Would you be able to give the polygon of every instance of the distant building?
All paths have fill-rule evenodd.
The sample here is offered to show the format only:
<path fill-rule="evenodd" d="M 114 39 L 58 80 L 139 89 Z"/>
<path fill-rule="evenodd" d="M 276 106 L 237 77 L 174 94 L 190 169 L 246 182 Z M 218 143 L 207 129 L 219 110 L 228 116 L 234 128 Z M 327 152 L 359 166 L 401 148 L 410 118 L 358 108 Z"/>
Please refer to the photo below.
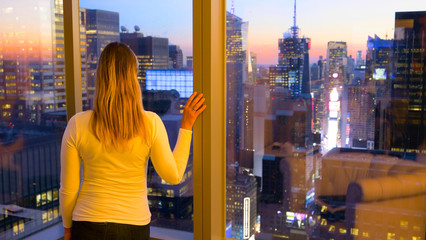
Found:
<path fill-rule="evenodd" d="M 231 236 L 226 236 L 238 239 L 248 239 L 255 235 L 255 228 L 257 216 L 257 183 L 255 178 L 252 174 L 245 172 L 238 174 L 236 178 L 227 180 L 226 188 L 227 192 L 226 210 L 227 220 L 231 222 Z"/>
<path fill-rule="evenodd" d="M 187 56 L 186 59 L 186 68 L 190 70 L 194 69 L 193 68 L 193 57 L 191 56 Z"/>
<path fill-rule="evenodd" d="M 344 85 L 349 83 L 347 47 L 346 42 L 341 42 L 329 41 L 327 48 L 327 61 L 324 82 L 324 118 L 323 139 L 326 139 L 327 143 L 325 149 L 331 148 L 345 144 L 345 136 L 340 136 L 345 134 L 346 122 L 346 118 L 342 114 L 342 110 L 346 109 L 340 104 L 342 103 L 341 99 Z M 337 98 L 333 101 L 331 101 L 330 97 L 334 91 Z M 333 109 L 329 108 L 333 107 Z"/>
<path fill-rule="evenodd" d="M 310 93 L 310 85 L 309 78 L 310 80 L 309 67 L 309 58 L 310 38 L 299 38 L 297 31 L 292 35 L 285 33 L 283 38 L 279 40 L 279 47 L 280 51 L 278 57 L 278 65 L 275 67 L 270 67 L 270 78 L 271 86 L 288 88 L 290 90 L 292 98 L 308 94 Z"/>
<path fill-rule="evenodd" d="M 53 128 L 48 129 L 39 126 L 28 129 L 28 134 L 22 135 L 10 141 L 0 145 L 2 167 L 0 169 L 0 174 L 2 178 L 0 186 L 0 199 L 3 213 L 0 219 L 0 239 L 22 239 L 42 229 L 47 228 L 61 221 L 59 206 L 60 170 L 60 151 L 62 134 L 58 134 L 57 129 Z M 0 131 L 4 134 L 4 128 Z"/>
<path fill-rule="evenodd" d="M 65 83 L 65 58 L 63 20 L 63 5 L 55 3 L 49 6 L 44 1 L 35 3 L 31 2 L 24 7 L 20 5 L 16 7 L 17 12 L 22 11 L 23 8 L 27 8 L 28 13 L 35 16 L 31 22 L 21 19 L 19 23 L 19 28 L 26 27 L 27 29 L 34 28 L 39 29 L 33 32 L 27 31 L 22 31 L 18 34 L 2 34 L 0 41 L 0 108 L 2 112 L 0 120 L 5 123 L 43 125 L 44 115 L 56 112 L 66 112 Z M 82 72 L 81 80 L 82 84 L 82 96 L 83 104 L 87 102 L 86 89 L 86 44 L 85 25 L 84 21 L 80 21 L 81 60 Z M 15 14 L 5 14 L 2 18 L 3 23 L 2 32 L 16 33 L 17 24 L 16 19 L 21 17 Z M 80 12 L 84 20 L 84 12 Z M 17 42 L 25 43 L 17 46 Z"/>
<path fill-rule="evenodd" d="M 138 79 L 142 90 L 146 90 L 146 69 L 168 69 L 169 63 L 169 50 L 168 39 L 166 38 L 153 37 L 149 36 L 145 37 L 142 33 L 136 32 L 133 33 L 121 32 L 120 35 L 121 42 L 128 45 L 132 49 L 136 55 L 139 63 L 139 70 Z"/>
<path fill-rule="evenodd" d="M 310 72 L 311 74 L 311 81 L 318 80 L 319 78 L 319 68 L 317 63 L 313 63 L 311 66 Z"/>
<path fill-rule="evenodd" d="M 362 67 L 356 68 L 354 69 L 354 73 L 351 85 L 359 85 L 357 86 L 363 85 L 364 82 L 365 84 L 365 76 L 366 70 L 365 65 L 360 66 Z"/>
<path fill-rule="evenodd" d="M 346 117 L 346 126 L 343 126 L 343 130 L 345 131 L 345 134 L 341 134 L 346 137 L 345 142 L 343 146 L 353 148 L 367 148 L 367 142 L 374 142 L 374 101 L 366 86 L 346 85 L 342 97 L 342 101 L 345 102 L 344 106 L 347 106 L 345 113 L 347 115 L 342 115 L 342 117 Z M 360 142 L 365 143 L 361 147 Z"/>
<path fill-rule="evenodd" d="M 247 84 L 243 84 L 243 112 L 241 142 L 241 149 L 239 159 L 239 166 L 246 168 L 253 169 L 254 157 L 254 127 L 255 129 L 254 122 L 254 92 L 256 87 L 254 84 L 250 84 L 246 83 Z"/>
<path fill-rule="evenodd" d="M 350 131 L 367 131 L 361 136 L 352 138 L 352 147 L 357 147 L 355 144 L 363 146 L 365 141 L 374 142 L 375 131 L 381 129 L 385 124 L 380 122 L 372 121 L 376 115 L 384 115 L 384 109 L 382 108 L 388 106 L 390 99 L 390 84 L 392 76 L 392 64 L 393 48 L 392 50 L 393 40 L 384 40 L 375 35 L 374 38 L 369 36 L 367 42 L 366 62 L 364 70 L 365 74 L 363 78 L 353 84 L 357 84 L 366 91 L 363 95 L 363 102 L 359 103 L 359 98 L 354 98 L 353 101 L 358 101 L 354 106 L 358 108 L 363 105 L 364 109 L 354 117 L 359 118 L 355 121 L 350 122 L 356 124 L 364 122 L 363 126 L 360 125 Z M 365 119 L 360 119 L 361 115 L 365 117 Z M 360 73 L 361 71 L 363 66 L 361 66 Z"/>
<path fill-rule="evenodd" d="M 104 48 L 111 42 L 120 42 L 119 23 L 119 13 L 109 11 L 94 9 L 84 9 L 85 17 L 85 22 L 86 32 L 85 30 L 87 45 L 87 86 L 88 104 L 87 108 L 93 108 L 93 101 L 95 90 L 95 74 L 100 55 Z"/>
<path fill-rule="evenodd" d="M 183 67 L 183 55 L 182 51 L 180 47 L 176 45 L 169 45 L 169 68 L 174 69 L 182 69 Z"/>
<path fill-rule="evenodd" d="M 244 22 L 241 18 L 227 11 L 226 16 L 226 75 L 227 87 L 226 91 L 227 101 L 227 108 L 226 112 L 227 118 L 226 130 L 227 138 L 227 167 L 239 161 L 239 153 L 242 145 L 241 140 L 241 130 L 243 118 L 243 83 L 247 81 L 248 69 L 248 55 L 249 55 L 247 46 L 248 36 L 248 22 Z M 230 167 L 229 169 L 228 175 L 235 175 L 234 168 Z"/>
<path fill-rule="evenodd" d="M 318 65 L 319 71 L 318 69 L 319 73 L 318 78 L 320 79 L 324 79 L 324 65 L 323 56 L 319 56 Z"/>
<path fill-rule="evenodd" d="M 391 83 L 391 101 L 383 120 L 385 124 L 383 131 L 377 134 L 379 141 L 384 141 L 380 145 L 387 150 L 407 152 L 418 152 L 420 147 L 426 144 L 426 84 L 425 80 L 426 76 L 425 66 L 426 58 L 425 52 L 426 40 L 426 11 L 420 11 L 418 12 L 396 12 L 395 17 L 395 34 L 394 38 L 393 71 L 395 75 Z"/>
<path fill-rule="evenodd" d="M 356 62 L 355 68 L 356 66 L 356 68 L 360 68 L 361 66 L 365 65 L 365 62 L 363 58 L 362 57 L 362 51 L 357 51 Z"/>
<path fill-rule="evenodd" d="M 324 92 L 324 79 L 319 79 L 321 80 L 315 80 L 311 81 L 311 86 L 312 90 L 311 91 L 313 106 L 312 115 L 313 113 L 313 127 L 312 132 L 317 133 L 315 134 L 320 134 L 322 129 L 324 129 L 324 121 L 323 121 L 325 113 Z"/>

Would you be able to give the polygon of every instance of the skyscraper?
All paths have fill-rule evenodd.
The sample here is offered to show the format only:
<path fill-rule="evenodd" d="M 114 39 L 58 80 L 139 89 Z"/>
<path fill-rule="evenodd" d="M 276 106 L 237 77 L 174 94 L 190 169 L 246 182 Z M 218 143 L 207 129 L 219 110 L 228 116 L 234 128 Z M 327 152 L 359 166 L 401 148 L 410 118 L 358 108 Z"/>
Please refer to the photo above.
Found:
<path fill-rule="evenodd" d="M 294 25 L 290 28 L 289 32 L 283 34 L 283 38 L 279 40 L 278 47 L 279 45 L 278 66 L 269 68 L 271 72 L 276 74 L 270 78 L 271 83 L 274 82 L 275 87 L 281 87 L 288 88 L 292 97 L 305 96 L 310 94 L 310 87 L 309 60 L 310 38 L 299 37 L 299 29 L 296 23 L 296 3 L 295 1 L 294 10 Z"/>
<path fill-rule="evenodd" d="M 356 67 L 358 68 L 363 65 L 365 64 L 364 59 L 362 57 L 362 51 L 357 51 L 356 62 Z"/>
<path fill-rule="evenodd" d="M 0 120 L 0 134 L 1 142 L 0 147 L 1 159 L 0 174 L 1 178 L 0 201 L 2 205 L 2 213 L 0 219 L 0 239 L 22 239 L 33 233 L 60 221 L 58 192 L 59 188 L 59 173 L 60 169 L 59 160 L 61 131 L 65 125 L 66 106 L 65 89 L 65 59 L 63 7 L 62 1 L 39 0 L 41 1 L 29 1 L 24 4 L 20 1 L 4 1 L 0 2 L 2 25 L 0 29 L 0 107 L 1 111 Z M 82 99 L 86 100 L 86 81 L 85 77 L 86 55 L 85 27 L 82 20 L 80 28 L 82 71 Z M 47 116 L 54 116 L 58 119 L 64 118 L 62 127 Z"/>
<path fill-rule="evenodd" d="M 395 76 L 392 80 L 391 85 L 391 101 L 386 120 L 389 123 L 388 128 L 383 131 L 383 134 L 388 134 L 387 142 L 383 144 L 384 148 L 396 151 L 401 151 L 405 152 L 418 151 L 421 146 L 425 144 L 426 130 L 426 71 L 425 67 L 426 57 L 425 53 L 426 45 L 426 11 L 421 11 L 417 12 L 396 12 L 395 17 L 394 53 L 393 60 L 394 71 Z"/>
<path fill-rule="evenodd" d="M 119 25 L 119 12 L 113 12 L 109 11 L 94 9 L 82 9 L 85 14 L 85 20 L 87 48 L 87 85 L 88 105 L 89 109 L 93 107 L 93 101 L 95 89 L 95 74 L 97 66 L 98 61 L 101 53 L 105 46 L 112 42 L 120 42 Z"/>
<path fill-rule="evenodd" d="M 137 32 L 131 33 L 125 32 L 121 32 L 120 35 L 121 42 L 128 45 L 132 49 L 136 55 L 139 63 L 139 70 L 138 79 L 142 90 L 146 90 L 146 69 L 168 69 L 169 53 L 169 47 L 167 38 L 162 38 L 149 36 L 145 37 L 142 33 Z"/>
<path fill-rule="evenodd" d="M 0 105 L 4 112 L 0 117 L 2 121 L 9 122 L 13 119 L 14 123 L 30 123 L 36 125 L 42 124 L 48 114 L 61 112 L 65 115 L 66 106 L 65 91 L 65 71 L 64 54 L 63 5 L 58 2 L 49 5 L 45 0 L 28 6 L 27 13 L 20 13 L 25 7 L 9 5 L 7 9 L 12 9 L 10 13 L 3 16 L 4 27 L 0 33 L 7 32 L 16 34 L 3 34 L 0 41 Z M 85 27 L 82 22 L 80 36 L 82 44 L 81 48 L 83 101 L 86 101 L 86 42 Z M 36 32 L 24 31 L 18 32 L 16 27 L 18 23 L 26 28 L 36 29 Z"/>
<path fill-rule="evenodd" d="M 345 106 L 341 106 L 342 101 L 341 101 L 344 85 L 349 83 L 348 68 L 347 46 L 346 42 L 341 42 L 329 41 L 327 48 L 327 60 L 324 83 L 324 119 L 323 138 L 327 141 L 325 149 L 331 148 L 345 144 L 345 135 L 342 139 L 340 135 L 345 133 L 346 124 L 345 111 L 342 115 L 342 109 L 345 110 Z M 337 97 L 331 101 L 331 96 Z"/>
<path fill-rule="evenodd" d="M 169 68 L 176 69 L 182 69 L 183 67 L 183 55 L 182 51 L 180 47 L 176 45 L 169 45 Z"/>
<path fill-rule="evenodd" d="M 251 173 L 243 172 L 236 177 L 235 179 L 227 181 L 227 202 L 226 200 L 227 210 L 226 214 L 228 220 L 231 220 L 232 229 L 231 232 L 231 236 L 226 236 L 238 239 L 248 239 L 255 235 L 255 227 L 257 215 L 257 183 L 255 178 Z"/>
<path fill-rule="evenodd" d="M 186 68 L 190 70 L 194 69 L 193 68 L 193 57 L 191 56 L 187 56 L 186 59 Z"/>
<path fill-rule="evenodd" d="M 226 30 L 227 34 L 226 43 L 227 85 L 227 123 L 226 127 L 227 141 L 227 158 L 228 166 L 237 162 L 239 158 L 239 153 L 241 146 L 241 134 L 243 111 L 243 83 L 247 81 L 248 69 L 248 53 L 247 44 L 248 22 L 244 22 L 241 18 L 229 12 L 226 15 L 227 21 Z M 232 171 L 235 169 L 231 167 L 227 170 Z M 235 176 L 236 173 L 230 174 Z"/>

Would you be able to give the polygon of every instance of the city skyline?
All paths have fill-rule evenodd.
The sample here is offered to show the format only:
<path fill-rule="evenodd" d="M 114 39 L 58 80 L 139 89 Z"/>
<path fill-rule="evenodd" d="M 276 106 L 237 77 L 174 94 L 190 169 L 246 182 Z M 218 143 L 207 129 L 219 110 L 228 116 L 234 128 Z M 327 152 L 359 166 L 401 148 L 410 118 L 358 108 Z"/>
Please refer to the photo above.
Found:
<path fill-rule="evenodd" d="M 404 1 L 388 1 L 385 5 L 381 2 L 364 0 L 355 2 L 351 1 L 337 3 L 331 0 L 318 1 L 308 0 L 298 0 L 297 5 L 297 24 L 301 30 L 300 35 L 311 38 L 310 63 L 316 61 L 320 55 L 325 56 L 328 41 L 345 41 L 348 45 L 348 55 L 356 56 L 356 51 L 362 50 L 364 59 L 367 45 L 368 36 L 378 35 L 381 39 L 393 39 L 393 33 L 395 12 L 426 10 L 426 2 L 420 0 Z M 80 7 L 120 12 L 120 25 L 125 26 L 133 32 L 133 25 L 138 25 L 143 33 L 148 36 L 165 37 L 170 38 L 170 43 L 178 45 L 182 48 L 184 56 L 192 56 L 192 1 L 182 1 L 178 2 L 169 0 L 158 2 L 139 2 L 128 0 L 124 1 L 121 5 L 117 5 L 114 1 L 106 0 L 100 5 L 98 1 L 90 0 L 80 0 Z M 277 64 L 277 56 L 279 51 L 277 45 L 278 40 L 293 24 L 293 0 L 282 1 L 274 0 L 263 2 L 252 0 L 227 1 L 226 11 L 231 11 L 233 1 L 236 15 L 249 22 L 249 32 L 248 39 L 250 50 L 257 54 L 258 64 L 273 65 Z M 348 10 L 351 13 L 348 17 Z"/>
<path fill-rule="evenodd" d="M 426 2 L 418 0 L 399 2 L 395 0 L 389 2 L 385 5 L 375 2 L 365 0 L 354 2 L 341 2 L 339 7 L 331 7 L 334 3 L 330 0 L 326 0 L 319 2 L 311 0 L 298 0 L 297 5 L 297 24 L 301 31 L 300 35 L 311 38 L 310 63 L 315 62 L 320 55 L 325 56 L 328 41 L 345 41 L 348 45 L 348 55 L 356 56 L 356 51 L 362 50 L 364 59 L 367 45 L 368 36 L 378 35 L 381 39 L 392 39 L 394 23 L 395 12 L 426 10 Z M 165 37 L 169 39 L 171 44 L 176 44 L 182 48 L 184 58 L 192 55 L 192 1 L 183 1 L 179 2 L 168 0 L 157 2 L 142 2 L 127 0 L 119 5 L 111 0 L 105 0 L 100 5 L 98 1 L 90 0 L 81 0 L 79 5 L 83 8 L 104 10 L 118 12 L 120 20 L 120 26 L 126 26 L 132 33 L 134 25 L 138 25 L 145 36 Z M 251 0 L 234 0 L 235 14 L 249 24 L 248 43 L 251 51 L 257 54 L 258 64 L 273 65 L 277 64 L 277 56 L 279 51 L 277 45 L 278 40 L 293 24 L 293 0 L 282 1 L 271 0 L 259 5 L 257 1 Z M 13 11 L 18 11 L 22 2 L 11 2 L 1 4 L 3 14 L 11 10 L 9 6 L 14 8 Z M 19 20 L 29 23 L 33 21 L 35 15 L 27 14 Z M 232 1 L 228 1 L 226 9 L 231 12 Z M 10 27 L 5 27 L 0 32 L 10 32 Z M 351 9 L 352 16 L 348 16 L 346 9 Z"/>

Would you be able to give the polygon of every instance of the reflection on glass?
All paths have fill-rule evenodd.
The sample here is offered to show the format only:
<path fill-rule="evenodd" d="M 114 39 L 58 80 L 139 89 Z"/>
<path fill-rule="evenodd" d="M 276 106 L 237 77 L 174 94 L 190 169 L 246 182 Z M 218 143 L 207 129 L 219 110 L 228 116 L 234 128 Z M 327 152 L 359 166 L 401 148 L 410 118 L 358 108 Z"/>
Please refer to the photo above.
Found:
<path fill-rule="evenodd" d="M 65 93 L 64 46 L 63 17 L 63 8 L 62 1 L 40 0 L 42 1 L 1 1 L 0 6 L 2 27 L 0 29 L 0 187 L 0 239 L 20 239 L 42 229 L 60 221 L 58 211 L 59 165 L 60 139 L 66 123 Z"/>
<path fill-rule="evenodd" d="M 192 7 L 190 1 L 169 1 L 166 6 L 159 7 L 162 3 L 139 1 L 130 1 L 127 5 L 119 4 L 115 1 L 104 1 L 100 3 L 94 3 L 90 1 L 80 0 L 81 21 L 84 23 L 80 29 L 81 33 L 81 44 L 86 50 L 86 57 L 82 59 L 82 72 L 86 71 L 87 81 L 87 100 L 83 99 L 83 105 L 85 110 L 93 108 L 93 99 L 95 91 L 95 75 L 99 56 L 106 45 L 112 42 L 121 42 L 129 46 L 135 54 L 138 60 L 138 78 L 143 94 L 143 103 L 145 110 L 156 112 L 161 118 L 167 130 L 170 144 L 174 148 L 182 119 L 181 110 L 193 90 L 193 81 L 192 66 L 184 66 L 184 54 L 192 52 L 192 40 L 187 36 L 176 35 L 174 32 L 186 33 L 192 24 L 190 20 Z M 192 218 L 193 214 L 192 165 L 192 152 L 189 158 L 186 172 L 181 183 L 177 185 L 170 185 L 159 177 L 151 163 L 149 163 L 147 178 L 148 201 L 152 217 L 151 226 L 176 229 L 192 232 L 193 228 Z M 170 18 L 181 26 L 174 26 L 170 20 Z M 167 25 L 161 22 L 168 20 Z M 177 13 L 175 9 L 182 9 Z M 180 15 L 185 12 L 188 15 Z M 134 9 L 139 9 L 135 13 Z"/>
<path fill-rule="evenodd" d="M 329 11 L 316 1 L 301 1 L 303 21 L 315 27 L 305 26 L 303 34 L 296 21 L 296 1 L 293 5 L 277 1 L 270 1 L 261 6 L 253 1 L 229 1 L 226 15 L 227 47 L 227 153 L 226 237 L 237 239 L 424 239 L 426 228 L 426 113 L 425 104 L 426 74 L 426 4 L 414 1 L 386 7 L 374 0 L 369 8 L 359 9 L 358 13 L 347 11 L 351 7 Z M 379 19 L 384 27 L 390 25 L 393 29 L 382 37 L 370 37 L 371 31 L 383 31 L 379 25 L 376 29 L 363 24 L 363 20 L 352 20 L 352 16 L 363 16 L 367 22 Z M 353 25 L 366 27 L 352 30 L 363 34 L 361 41 L 346 30 Z M 282 20 L 288 23 L 289 30 L 282 35 Z M 369 11 L 381 7 L 387 15 Z M 387 17 L 393 23 L 382 22 Z M 402 12 L 408 8 L 414 11 Z M 339 11 L 346 12 L 344 17 Z"/>

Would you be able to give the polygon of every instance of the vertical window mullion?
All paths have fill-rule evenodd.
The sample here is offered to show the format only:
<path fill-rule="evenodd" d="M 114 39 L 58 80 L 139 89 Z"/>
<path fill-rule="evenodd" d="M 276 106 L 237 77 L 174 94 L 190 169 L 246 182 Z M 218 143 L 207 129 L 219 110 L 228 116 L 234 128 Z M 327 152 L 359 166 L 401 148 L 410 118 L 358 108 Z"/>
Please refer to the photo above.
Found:
<path fill-rule="evenodd" d="M 225 72 L 225 45 L 226 41 L 225 28 L 225 0 L 193 0 L 193 45 L 194 59 L 193 63 L 194 75 L 194 91 L 203 92 L 206 99 L 207 108 L 200 119 L 194 127 L 194 239 L 225 239 L 225 177 L 226 173 L 225 168 L 226 144 L 225 133 L 226 113 L 225 102 L 226 97 Z"/>
<path fill-rule="evenodd" d="M 64 12 L 63 16 L 64 20 L 64 32 L 65 54 L 65 78 L 66 104 L 67 120 L 77 113 L 82 111 L 82 95 L 81 72 L 81 64 L 80 41 L 80 33 L 79 0 L 67 0 L 63 2 L 64 6 Z"/>

